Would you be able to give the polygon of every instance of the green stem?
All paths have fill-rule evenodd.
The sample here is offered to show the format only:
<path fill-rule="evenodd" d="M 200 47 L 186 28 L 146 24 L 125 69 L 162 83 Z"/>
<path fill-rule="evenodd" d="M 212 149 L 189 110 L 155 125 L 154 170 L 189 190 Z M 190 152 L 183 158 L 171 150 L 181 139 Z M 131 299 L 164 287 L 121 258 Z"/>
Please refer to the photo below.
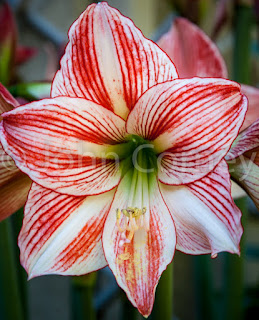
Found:
<path fill-rule="evenodd" d="M 252 13 L 252 5 L 247 5 L 240 0 L 235 7 L 234 43 L 233 59 L 234 65 L 234 80 L 241 83 L 250 84 L 250 79 L 251 65 L 250 61 L 251 39 Z M 230 320 L 239 320 L 243 319 L 244 311 L 243 305 L 244 291 L 244 259 L 243 261 L 245 237 L 244 234 L 240 245 L 241 253 L 241 258 L 235 255 L 225 254 L 224 269 L 224 314 L 223 319 Z M 244 227 L 247 214 L 247 203 L 245 198 L 237 199 L 236 203 L 243 213 L 242 220 L 243 227 Z"/>
<path fill-rule="evenodd" d="M 23 215 L 24 210 L 21 207 L 15 214 L 11 216 L 13 231 L 13 239 L 15 239 L 14 248 L 14 252 L 16 261 L 17 269 L 17 273 L 19 289 L 21 294 L 21 300 L 23 307 L 25 320 L 26 319 L 28 318 L 28 287 L 27 274 L 23 267 L 21 266 L 20 261 L 20 251 L 18 246 L 17 243 L 18 236 L 22 227 Z"/>
<path fill-rule="evenodd" d="M 234 44 L 233 61 L 234 65 L 233 74 L 233 79 L 238 82 L 248 84 L 250 83 L 251 67 L 250 59 L 251 43 L 251 30 L 253 18 L 251 6 L 243 4 L 237 4 L 235 7 L 235 13 L 234 36 Z"/>
<path fill-rule="evenodd" d="M 17 265 L 14 251 L 13 232 L 10 218 L 0 222 L 0 254 L 1 258 L 0 267 L 0 303 L 1 307 L 0 312 L 0 318 L 7 320 L 25 320 L 22 302 L 22 298 L 21 294 L 19 290 L 19 286 L 18 275 L 16 267 Z"/>
<path fill-rule="evenodd" d="M 200 320 L 205 320 L 209 319 L 211 320 L 216 319 L 215 313 L 214 302 L 213 289 L 212 276 L 212 272 L 211 257 L 208 255 L 201 255 L 199 256 L 194 256 L 195 266 L 195 278 L 197 291 L 198 295 L 197 294 L 198 317 L 196 317 Z"/>
<path fill-rule="evenodd" d="M 224 269 L 224 315 L 223 319 L 228 320 L 239 320 L 243 319 L 244 311 L 243 305 L 244 295 L 244 249 L 245 239 L 243 235 L 240 245 L 241 256 L 239 256 L 227 253 L 225 254 Z M 242 220 L 242 224 L 244 228 L 247 212 L 247 199 L 245 198 L 235 200 L 237 205 L 243 213 Z"/>
<path fill-rule="evenodd" d="M 154 306 L 153 309 L 151 316 L 155 320 L 155 319 L 172 320 L 173 312 L 173 264 L 171 263 L 164 272 L 161 277 L 157 287 Z"/>
<path fill-rule="evenodd" d="M 96 314 L 93 305 L 93 297 L 94 289 L 96 281 L 96 272 L 78 277 L 72 277 L 72 313 L 73 311 L 72 318 L 74 320 L 96 320 Z"/>

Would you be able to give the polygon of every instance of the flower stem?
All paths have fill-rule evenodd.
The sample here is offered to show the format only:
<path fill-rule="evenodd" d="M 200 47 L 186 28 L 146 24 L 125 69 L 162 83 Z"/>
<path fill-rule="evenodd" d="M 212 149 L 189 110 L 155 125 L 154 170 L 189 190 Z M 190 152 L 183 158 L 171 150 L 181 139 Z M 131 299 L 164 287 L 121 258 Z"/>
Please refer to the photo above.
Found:
<path fill-rule="evenodd" d="M 208 319 L 213 320 L 216 318 L 215 315 L 214 300 L 213 293 L 212 272 L 211 257 L 208 255 L 201 255 L 199 256 L 194 256 L 195 266 L 195 276 L 197 292 L 198 318 L 200 320 L 206 320 Z"/>
<path fill-rule="evenodd" d="M 173 315 L 173 263 L 169 264 L 167 268 L 162 275 L 157 288 L 156 292 L 156 296 L 153 310 L 151 316 L 152 314 L 152 319 L 156 319 L 171 320 Z"/>
<path fill-rule="evenodd" d="M 23 208 L 20 208 L 15 214 L 11 216 L 13 231 L 14 246 L 15 261 L 17 268 L 17 274 L 19 289 L 20 292 L 24 315 L 25 319 L 29 318 L 28 317 L 28 287 L 27 274 L 23 267 L 21 266 L 20 261 L 20 251 L 18 247 L 17 242 L 18 236 L 22 226 L 23 216 Z"/>
<path fill-rule="evenodd" d="M 16 259 L 15 258 L 13 236 L 13 232 L 11 222 L 11 218 L 5 220 L 0 223 L 0 253 L 1 257 L 0 268 L 0 284 L 1 282 L 0 291 L 0 318 L 8 320 L 25 320 L 23 309 L 21 292 L 19 290 L 19 285 Z"/>
<path fill-rule="evenodd" d="M 243 306 L 244 290 L 244 255 L 244 250 L 245 239 L 243 235 L 240 245 L 241 256 L 234 255 L 227 253 L 225 254 L 224 269 L 224 315 L 223 319 L 228 320 L 239 320 L 243 319 L 244 310 Z M 242 219 L 242 225 L 244 226 L 247 214 L 247 197 L 235 200 L 237 206 L 239 207 L 243 214 Z"/>
<path fill-rule="evenodd" d="M 72 278 L 72 320 L 85 320 L 87 319 L 92 320 L 96 320 L 96 314 L 93 305 L 93 296 L 97 273 L 95 272 L 77 277 L 76 276 Z"/>
<path fill-rule="evenodd" d="M 234 80 L 241 83 L 249 84 L 250 80 L 251 65 L 250 61 L 251 39 L 252 13 L 252 2 L 238 1 L 235 7 L 234 41 L 234 54 L 233 58 L 234 66 Z M 234 320 L 243 319 L 244 277 L 243 270 L 244 272 L 244 261 L 243 257 L 244 253 L 245 236 L 243 235 L 240 246 L 241 258 L 235 255 L 225 254 L 224 271 L 224 314 L 223 319 Z M 236 203 L 242 212 L 242 224 L 244 228 L 247 212 L 247 203 L 246 198 L 237 199 Z"/>
<path fill-rule="evenodd" d="M 253 18 L 252 11 L 252 5 L 245 4 L 245 1 L 239 1 L 235 8 L 234 38 L 233 65 L 234 69 L 233 70 L 233 79 L 238 82 L 248 84 L 250 83 L 251 65 L 250 61 L 251 41 L 251 30 Z M 241 3 L 244 2 L 244 4 Z"/>

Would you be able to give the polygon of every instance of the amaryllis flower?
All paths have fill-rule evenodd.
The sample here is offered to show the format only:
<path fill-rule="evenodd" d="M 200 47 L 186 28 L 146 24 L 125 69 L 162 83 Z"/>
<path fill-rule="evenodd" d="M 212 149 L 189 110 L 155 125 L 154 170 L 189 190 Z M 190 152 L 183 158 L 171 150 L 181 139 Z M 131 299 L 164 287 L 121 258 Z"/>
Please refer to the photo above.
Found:
<path fill-rule="evenodd" d="M 0 221 L 6 218 L 15 212 L 25 204 L 27 197 L 27 195 L 31 185 L 31 181 L 28 176 L 23 173 L 16 167 L 14 162 L 10 156 L 6 154 L 0 143 L 0 188 L 1 186 L 0 200 L 1 204 L 0 209 Z M 18 106 L 19 106 L 19 102 L 8 92 L 4 86 L 0 82 L 0 113 L 6 112 L 11 110 Z"/>
<path fill-rule="evenodd" d="M 45 274 L 79 275 L 88 273 L 109 265 L 120 285 L 132 303 L 145 316 L 149 315 L 153 306 L 155 288 L 162 273 L 173 258 L 175 248 L 189 254 L 200 254 L 211 253 L 213 257 L 220 251 L 239 252 L 239 243 L 242 232 L 240 221 L 241 213 L 231 198 L 228 168 L 224 159 L 244 120 L 247 102 L 237 83 L 225 79 L 207 78 L 179 79 L 174 65 L 168 57 L 156 44 L 145 38 L 133 22 L 105 3 L 97 3 L 88 7 L 70 28 L 68 46 L 52 85 L 51 99 L 45 99 L 19 107 L 2 115 L 1 141 L 6 151 L 14 160 L 17 166 L 34 181 L 27 200 L 23 225 L 19 238 L 21 261 L 30 278 Z"/>

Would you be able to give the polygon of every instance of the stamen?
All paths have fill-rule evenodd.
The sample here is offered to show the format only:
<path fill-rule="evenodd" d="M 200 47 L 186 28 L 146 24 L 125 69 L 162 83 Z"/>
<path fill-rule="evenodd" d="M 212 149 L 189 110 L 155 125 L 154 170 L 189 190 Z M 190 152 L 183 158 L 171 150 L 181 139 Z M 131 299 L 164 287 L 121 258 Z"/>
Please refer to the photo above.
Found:
<path fill-rule="evenodd" d="M 145 220 L 145 216 L 144 216 L 147 210 L 145 206 L 141 209 L 136 207 L 127 207 L 127 209 L 121 209 L 123 210 L 117 209 L 116 212 L 116 222 L 119 232 L 124 233 L 125 231 L 129 231 L 128 232 L 125 238 L 126 238 L 127 242 L 131 241 L 136 231 L 142 228 L 148 231 L 147 224 Z M 125 220 L 123 225 L 122 227 L 120 223 L 122 219 L 123 220 Z M 121 213 L 125 216 L 121 218 Z"/>
<path fill-rule="evenodd" d="M 126 229 L 127 227 L 126 222 L 122 228 L 119 223 L 120 222 L 121 212 L 118 208 L 116 211 L 116 223 L 118 228 L 121 233 L 123 233 Z"/>

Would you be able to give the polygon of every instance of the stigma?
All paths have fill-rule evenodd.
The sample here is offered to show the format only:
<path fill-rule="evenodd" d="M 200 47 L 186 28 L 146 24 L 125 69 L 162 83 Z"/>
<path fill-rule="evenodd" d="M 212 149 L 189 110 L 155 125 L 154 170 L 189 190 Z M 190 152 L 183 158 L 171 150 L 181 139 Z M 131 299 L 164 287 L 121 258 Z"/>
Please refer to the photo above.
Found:
<path fill-rule="evenodd" d="M 145 218 L 145 214 L 147 210 L 145 206 L 141 209 L 136 207 L 128 207 L 125 209 L 121 209 L 123 210 L 117 209 L 116 212 L 116 222 L 119 232 L 125 234 L 126 242 L 130 242 L 131 241 L 133 237 L 135 232 L 140 229 L 144 229 L 145 231 L 149 231 L 149 227 L 147 223 Z M 121 225 L 121 220 L 123 220 L 123 225 Z"/>

